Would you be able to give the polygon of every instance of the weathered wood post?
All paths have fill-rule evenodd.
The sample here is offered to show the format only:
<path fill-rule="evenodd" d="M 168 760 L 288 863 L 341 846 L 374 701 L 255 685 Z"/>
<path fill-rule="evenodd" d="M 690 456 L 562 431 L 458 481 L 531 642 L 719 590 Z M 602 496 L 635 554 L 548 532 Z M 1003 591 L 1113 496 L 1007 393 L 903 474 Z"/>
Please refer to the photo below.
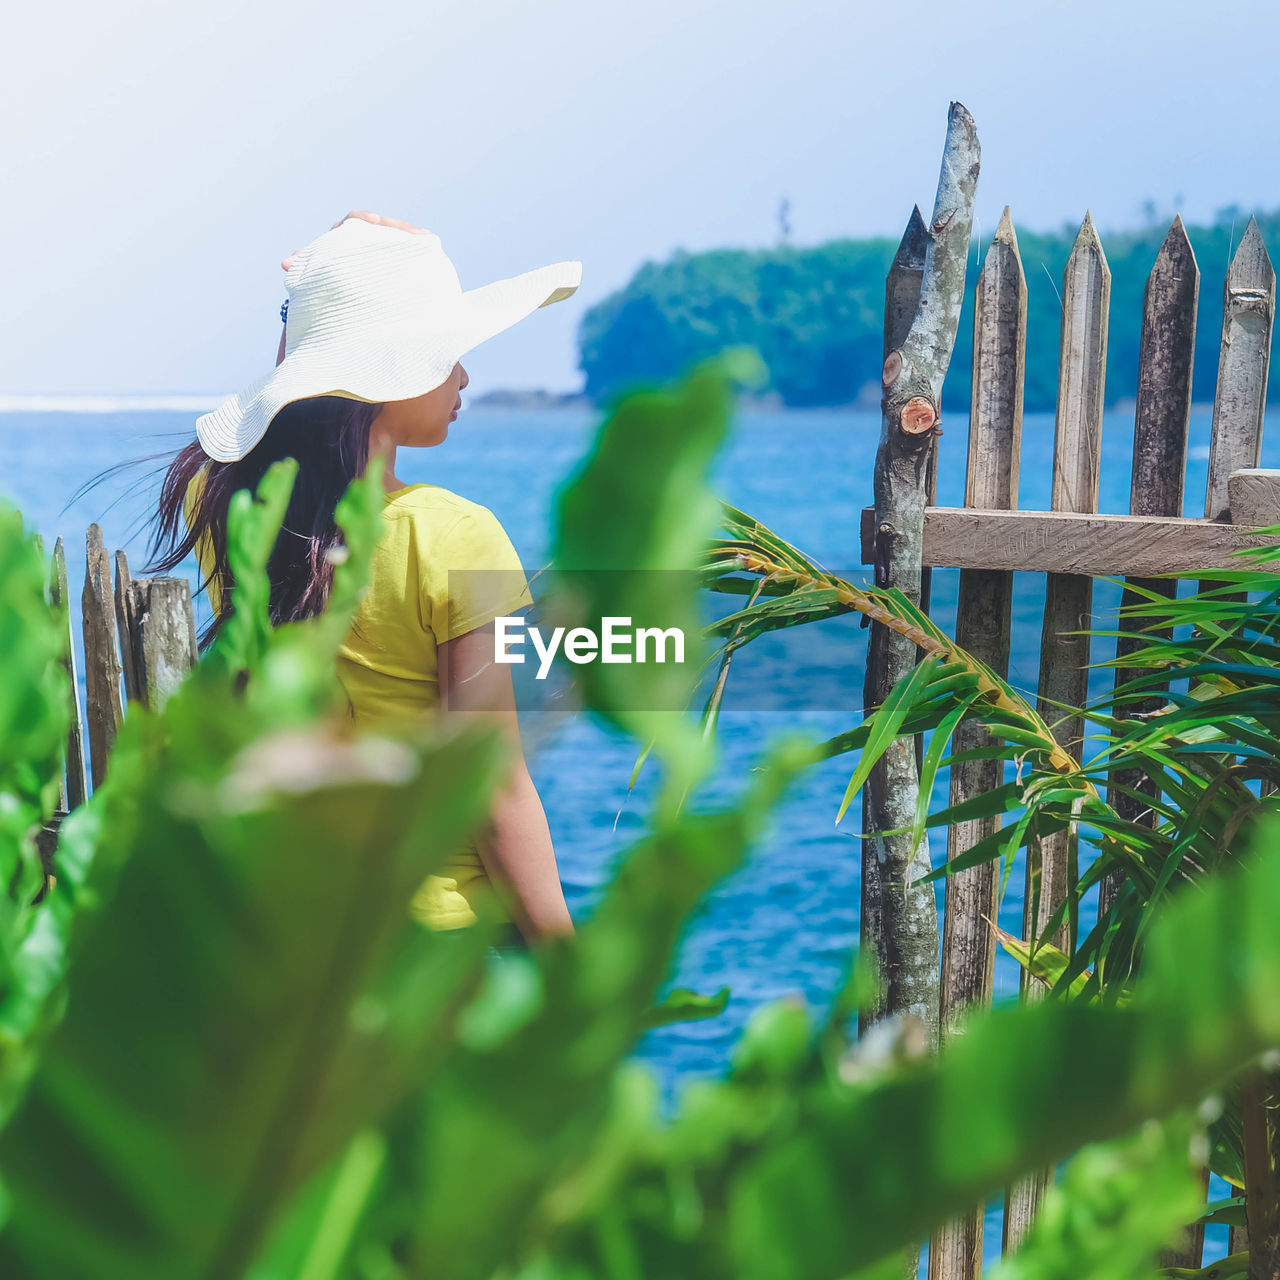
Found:
<path fill-rule="evenodd" d="M 913 210 L 886 278 L 882 362 L 905 342 L 918 307 L 929 237 L 918 203 Z M 936 501 L 937 471 L 937 450 L 930 446 L 926 478 L 926 505 L 933 505 Z M 927 613 L 930 594 L 931 569 L 927 565 L 922 567 L 921 582 L 921 606 Z M 917 767 L 922 757 L 922 735 L 916 735 Z"/>
<path fill-rule="evenodd" d="M 980 152 L 974 120 L 960 103 L 952 103 L 933 216 L 929 225 L 919 302 L 904 341 L 889 353 L 883 368 L 882 432 L 875 469 L 876 578 L 918 601 L 920 592 L 923 522 L 930 449 L 939 426 L 941 386 L 950 361 L 961 307 Z M 862 931 L 878 963 L 885 990 L 883 1006 L 869 1014 L 868 1019 L 905 1012 L 920 1018 L 936 1044 L 938 1019 L 938 928 L 932 885 L 909 884 L 929 870 L 913 853 L 910 836 L 876 836 L 864 845 Z M 872 772 L 866 791 L 864 830 L 871 833 L 911 827 L 920 781 L 913 742 L 906 738 L 895 741 Z M 868 708 L 880 705 L 893 685 L 916 665 L 916 648 L 911 641 L 873 623 L 865 693 Z"/>
<path fill-rule="evenodd" d="M 913 210 L 886 278 L 882 363 L 905 342 L 918 307 L 929 237 L 918 203 Z M 926 504 L 933 504 L 936 497 L 937 451 L 930 446 L 926 485 Z M 930 568 L 922 565 L 921 584 L 921 606 L 927 613 L 930 590 Z M 915 736 L 918 769 L 923 755 L 922 735 Z"/>
<path fill-rule="evenodd" d="M 919 305 L 929 233 L 918 205 L 913 210 L 886 279 L 883 360 L 887 360 L 890 353 L 905 342 Z"/>
<path fill-rule="evenodd" d="M 1200 274 L 1194 254 L 1180 216 L 1174 218 L 1146 284 L 1141 337 L 1131 485 L 1130 514 L 1175 517 L 1182 515 Z M 1113 808 L 1126 820 L 1154 825 L 1154 811 L 1144 797 L 1158 795 L 1158 788 L 1139 771 L 1123 770 L 1110 775 L 1107 796 Z M 1203 1225 L 1190 1228 L 1180 1247 L 1162 1253 L 1161 1265 L 1199 1268 L 1203 1249 Z M 1176 580 L 1127 578 L 1122 608 L 1145 598 L 1134 587 L 1168 596 L 1176 595 Z M 1157 635 L 1149 631 L 1143 636 L 1124 632 L 1117 638 L 1117 658 L 1125 658 Z M 1119 719 L 1157 709 L 1163 700 L 1157 689 L 1140 703 L 1115 709 Z M 1100 888 L 1100 904 L 1103 911 L 1113 901 L 1118 882 L 1110 875 Z M 1140 668 L 1116 668 L 1115 688 L 1144 673 Z M 1207 1189 L 1208 1169 L 1202 1175 Z"/>
<path fill-rule="evenodd" d="M 1090 212 L 1086 214 L 1064 271 L 1053 477 L 1051 504 L 1053 512 L 1097 512 L 1110 286 L 1110 273 Z M 1052 728 L 1057 741 L 1079 761 L 1083 735 L 1083 718 L 1062 716 L 1061 704 L 1080 707 L 1087 701 L 1088 635 L 1074 634 L 1091 625 L 1092 579 L 1084 574 L 1048 573 L 1040 661 L 1038 712 Z M 1024 912 L 1024 937 L 1039 937 L 1065 896 L 1076 833 L 1069 829 L 1028 844 Z M 1007 1196 L 1002 1244 L 1006 1252 L 1016 1250 L 1027 1234 L 1050 1175 L 1043 1170 L 1014 1185 Z M 1023 998 L 1037 998 L 1038 988 L 1024 976 Z M 1064 927 L 1051 940 L 1061 948 L 1068 944 Z"/>
<path fill-rule="evenodd" d="M 1205 514 L 1208 519 L 1221 520 L 1229 517 L 1228 480 L 1233 471 L 1258 467 L 1259 463 L 1275 306 L 1276 275 L 1255 220 L 1251 219 L 1233 258 L 1224 285 L 1223 330 L 1215 400 Z"/>
<path fill-rule="evenodd" d="M 1230 508 L 1229 476 L 1240 470 L 1257 468 L 1259 464 L 1275 306 L 1275 272 L 1253 217 L 1231 261 L 1224 285 L 1222 330 L 1211 438 L 1210 466 L 1206 492 L 1206 519 L 1235 523 Z M 1201 583 L 1201 590 L 1218 590 L 1218 584 L 1208 579 Z"/>
<path fill-rule="evenodd" d="M 1247 1247 L 1250 1255 L 1249 1280 L 1273 1280 L 1280 1272 L 1280 1114 L 1278 1073 L 1256 1067 L 1246 1072 L 1241 1081 L 1241 1104 L 1244 1140 L 1244 1168 L 1247 1223 Z M 1241 1244 L 1234 1229 L 1232 1235 L 1233 1249 Z"/>
<path fill-rule="evenodd" d="M 1229 504 L 1232 515 L 1232 524 L 1244 530 L 1252 530 L 1280 525 L 1280 471 L 1273 469 L 1244 469 L 1232 473 L 1228 481 Z"/>
<path fill-rule="evenodd" d="M 153 710 L 159 710 L 195 664 L 198 654 L 189 582 L 184 578 L 158 577 L 133 581 L 127 585 L 124 614 L 130 635 L 129 647 L 135 668 L 136 698 Z"/>
<path fill-rule="evenodd" d="M 121 668 L 115 638 L 110 566 L 100 527 L 95 523 L 88 528 L 86 576 L 82 597 L 86 674 L 86 707 L 90 745 L 92 782 L 95 789 L 105 778 L 108 758 L 123 718 L 120 684 Z"/>
<path fill-rule="evenodd" d="M 1025 366 L 1027 287 L 1011 217 L 1006 207 L 975 287 L 973 370 L 965 506 L 982 509 L 1017 509 Z M 943 1039 L 957 1031 L 966 1008 L 990 1003 L 993 990 L 995 938 L 990 922 L 996 917 L 997 862 L 991 862 L 947 876 L 942 956 L 941 1019 Z M 956 631 L 956 642 L 1002 676 L 1008 671 L 1013 573 L 1005 570 L 964 569 L 960 573 Z M 938 1231 L 929 1245 L 930 1280 L 970 1280 L 982 1271 L 984 1208 L 979 1204 Z M 998 760 L 968 760 L 951 767 L 951 804 L 957 804 L 1001 786 L 1004 764 Z M 948 830 L 948 861 L 955 860 L 996 829 L 997 821 L 993 818 L 956 823 Z M 979 750 L 992 744 L 990 734 L 977 723 L 962 723 L 954 734 L 954 752 Z"/>
<path fill-rule="evenodd" d="M 50 594 L 55 607 L 67 607 L 67 652 L 62 664 L 69 680 L 69 720 L 65 777 L 60 789 L 59 808 L 66 813 L 85 801 L 87 793 L 79 691 L 77 677 L 73 628 L 70 614 L 68 578 L 63 540 L 60 536 L 56 541 L 52 558 Z"/>
<path fill-rule="evenodd" d="M 1054 512 L 1097 512 L 1111 276 L 1090 212 L 1086 214 L 1064 271 L 1059 376 L 1051 505 Z M 1063 717 L 1061 706 L 1083 707 L 1087 700 L 1089 637 L 1077 633 L 1091 624 L 1092 578 L 1082 574 L 1049 573 L 1046 580 L 1046 600 L 1042 636 L 1038 711 L 1052 728 L 1059 743 L 1079 760 L 1083 743 L 1083 717 Z M 1047 837 L 1034 847 L 1027 899 L 1029 936 L 1038 936 L 1065 895 L 1074 831 L 1063 831 Z M 1066 947 L 1065 931 L 1053 940 Z"/>
<path fill-rule="evenodd" d="M 130 608 L 129 590 L 132 581 L 126 555 L 122 549 L 115 552 L 116 571 L 114 597 L 117 627 L 126 699 L 130 704 L 140 697 L 136 658 L 133 651 L 133 628 L 129 614 Z"/>
<path fill-rule="evenodd" d="M 1140 353 L 1131 486 L 1130 513 L 1136 515 L 1178 517 L 1182 516 L 1199 282 L 1199 269 L 1180 216 L 1174 218 L 1146 285 Z M 1130 770 L 1111 775 L 1109 801 L 1121 816 L 1134 821 L 1151 808 L 1141 800 L 1141 793 L 1156 794 L 1149 780 Z M 1177 583 L 1167 579 L 1126 578 L 1131 586 L 1172 596 Z M 1122 633 L 1117 642 L 1117 657 L 1122 659 L 1146 642 L 1138 635 Z M 1160 696 L 1153 691 L 1153 697 L 1134 707 L 1117 709 L 1121 718 L 1159 706 Z M 1114 898 L 1117 883 L 1110 875 L 1101 887 L 1101 910 L 1105 910 Z M 1116 688 L 1141 674 L 1138 669 L 1117 668 Z M 1127 588 L 1122 599 L 1122 607 L 1139 602 L 1143 596 Z"/>
<path fill-rule="evenodd" d="M 1230 483 L 1231 472 L 1258 467 L 1275 310 L 1276 275 L 1255 220 L 1251 220 L 1229 267 L 1224 287 L 1223 330 L 1213 424 L 1205 514 L 1211 519 L 1232 518 Z M 1250 1280 L 1273 1280 L 1280 1272 L 1280 1111 L 1280 1073 L 1256 1068 L 1246 1075 L 1241 1088 Z"/>

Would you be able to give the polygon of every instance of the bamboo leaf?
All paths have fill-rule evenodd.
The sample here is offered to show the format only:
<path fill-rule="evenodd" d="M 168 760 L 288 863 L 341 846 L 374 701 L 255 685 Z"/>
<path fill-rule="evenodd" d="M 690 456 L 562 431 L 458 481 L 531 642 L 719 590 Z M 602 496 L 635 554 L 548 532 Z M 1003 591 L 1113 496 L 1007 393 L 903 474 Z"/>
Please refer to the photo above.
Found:
<path fill-rule="evenodd" d="M 911 853 L 913 857 L 924 837 L 933 785 L 942 756 L 956 727 L 968 712 L 973 701 L 978 696 L 975 692 L 951 711 L 932 735 L 929 747 L 923 757 L 918 787 L 916 815 L 911 834 Z"/>
<path fill-rule="evenodd" d="M 1244 1196 L 1236 1196 L 1210 1203 L 1197 1222 L 1207 1225 L 1228 1225 L 1240 1227 L 1247 1227 Z"/>
<path fill-rule="evenodd" d="M 869 718 L 872 728 L 858 764 L 847 786 L 835 819 L 837 825 L 844 816 L 853 798 L 859 791 L 877 762 L 898 735 L 903 722 L 919 691 L 926 686 L 936 667 L 936 660 L 926 659 L 892 689 L 882 706 Z"/>
<path fill-rule="evenodd" d="M 1069 967 L 1070 957 L 1060 949 L 1048 943 L 1036 941 L 1028 943 L 1005 930 L 993 925 L 996 937 L 1003 949 L 1029 973 L 1050 989 L 1054 989 Z M 1087 986 L 1090 974 L 1077 975 L 1068 985 L 1067 994 L 1073 997 L 1080 997 Z"/>

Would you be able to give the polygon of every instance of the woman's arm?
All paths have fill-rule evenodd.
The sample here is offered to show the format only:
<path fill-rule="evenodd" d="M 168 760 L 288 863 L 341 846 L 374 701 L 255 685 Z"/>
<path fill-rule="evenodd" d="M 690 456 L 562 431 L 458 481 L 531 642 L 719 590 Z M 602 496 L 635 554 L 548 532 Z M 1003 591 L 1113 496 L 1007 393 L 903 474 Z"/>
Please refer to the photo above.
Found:
<path fill-rule="evenodd" d="M 515 752 L 507 782 L 495 798 L 489 822 L 476 835 L 477 847 L 485 869 L 512 906 L 517 925 L 529 942 L 574 930 L 563 895 L 549 829 L 541 802 L 524 760 L 509 666 L 494 663 L 494 631 L 491 623 L 438 645 L 438 658 L 442 706 L 452 715 L 476 715 L 499 722 Z"/>

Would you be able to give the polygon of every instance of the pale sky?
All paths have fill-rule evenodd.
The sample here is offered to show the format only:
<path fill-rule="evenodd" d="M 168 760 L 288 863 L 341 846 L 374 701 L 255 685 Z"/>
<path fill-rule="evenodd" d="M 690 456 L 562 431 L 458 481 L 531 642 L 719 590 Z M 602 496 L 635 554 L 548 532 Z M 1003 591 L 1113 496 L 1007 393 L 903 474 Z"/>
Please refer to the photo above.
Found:
<path fill-rule="evenodd" d="M 585 308 L 673 249 L 773 244 L 780 198 L 789 197 L 794 242 L 900 231 L 914 202 L 931 205 L 949 100 L 960 99 L 975 115 L 983 148 L 977 224 L 989 234 L 1007 201 L 1019 226 L 1048 230 L 1092 212 L 1104 232 L 1139 222 L 1144 199 L 1196 221 L 1231 203 L 1251 210 L 1280 206 L 1275 97 L 1278 18 L 1271 4 L 1174 0 L 864 3 L 860 0 L 341 0 L 74 0 L 60 5 L 9 7 L 0 94 L 6 198 L 0 212 L 0 394 L 226 394 L 271 368 L 279 335 L 280 259 L 355 206 L 406 219 L 438 231 L 467 288 L 566 257 L 585 263 L 578 296 L 537 314 L 468 357 L 473 393 L 496 387 L 577 388 L 575 329 Z"/>

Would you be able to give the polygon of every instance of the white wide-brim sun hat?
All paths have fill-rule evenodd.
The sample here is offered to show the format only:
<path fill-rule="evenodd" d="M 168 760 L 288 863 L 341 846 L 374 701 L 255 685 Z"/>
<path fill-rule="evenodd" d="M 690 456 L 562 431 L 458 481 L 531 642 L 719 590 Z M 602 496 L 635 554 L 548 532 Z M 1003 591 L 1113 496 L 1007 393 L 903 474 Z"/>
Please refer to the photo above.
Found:
<path fill-rule="evenodd" d="M 335 395 L 376 404 L 422 396 L 445 382 L 461 356 L 538 309 L 571 296 L 581 281 L 581 262 L 560 262 L 464 292 L 436 234 L 411 232 L 352 218 L 318 237 L 296 254 L 286 274 L 287 311 L 284 358 L 274 369 L 196 420 L 197 437 L 209 457 L 224 462 L 244 458 L 261 440 L 276 413 L 288 403 L 319 395 Z"/>

